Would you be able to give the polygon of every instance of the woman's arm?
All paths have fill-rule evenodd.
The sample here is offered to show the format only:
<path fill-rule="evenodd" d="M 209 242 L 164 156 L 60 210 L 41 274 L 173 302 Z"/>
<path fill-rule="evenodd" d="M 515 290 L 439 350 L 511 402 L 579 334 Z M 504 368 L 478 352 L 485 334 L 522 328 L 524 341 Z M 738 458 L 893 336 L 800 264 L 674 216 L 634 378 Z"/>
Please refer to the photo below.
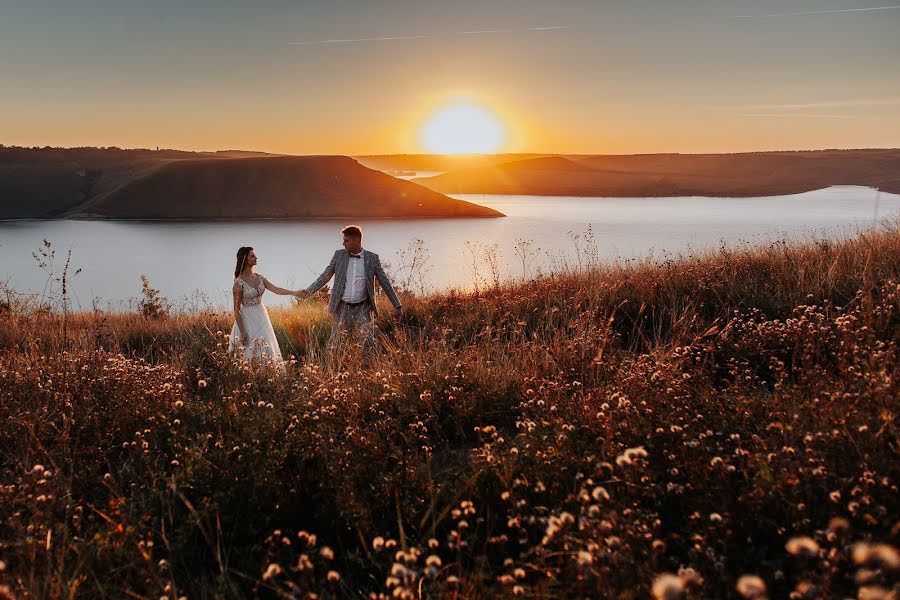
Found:
<path fill-rule="evenodd" d="M 239 331 L 242 343 L 246 344 L 248 340 L 243 324 L 241 313 L 242 295 L 240 281 L 235 281 L 233 288 L 234 310 L 235 321 Z"/>
<path fill-rule="evenodd" d="M 295 295 L 299 292 L 297 292 L 279 287 L 271 283 L 267 278 L 263 277 L 264 284 L 266 289 L 276 294 L 283 295 Z"/>

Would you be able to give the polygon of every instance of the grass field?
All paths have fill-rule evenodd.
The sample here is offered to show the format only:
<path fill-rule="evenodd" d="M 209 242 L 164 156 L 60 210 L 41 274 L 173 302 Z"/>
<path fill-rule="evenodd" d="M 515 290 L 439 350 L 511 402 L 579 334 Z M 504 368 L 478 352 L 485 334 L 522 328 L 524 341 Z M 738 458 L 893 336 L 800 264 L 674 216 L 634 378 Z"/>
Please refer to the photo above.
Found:
<path fill-rule="evenodd" d="M 6 307 L 0 332 L 0 581 L 0 597 L 57 598 L 479 598 L 514 596 L 528 598 L 896 598 L 900 591 L 900 453 L 898 340 L 900 336 L 900 229 L 895 225 L 840 241 L 776 242 L 764 248 L 723 249 L 699 256 L 562 274 L 479 292 L 403 297 L 407 315 L 402 326 L 381 316 L 378 356 L 365 364 L 354 351 L 326 363 L 323 349 L 330 325 L 321 302 L 272 312 L 284 353 L 294 355 L 284 376 L 240 362 L 225 351 L 231 316 L 211 313 L 148 319 L 136 314 L 53 314 Z"/>

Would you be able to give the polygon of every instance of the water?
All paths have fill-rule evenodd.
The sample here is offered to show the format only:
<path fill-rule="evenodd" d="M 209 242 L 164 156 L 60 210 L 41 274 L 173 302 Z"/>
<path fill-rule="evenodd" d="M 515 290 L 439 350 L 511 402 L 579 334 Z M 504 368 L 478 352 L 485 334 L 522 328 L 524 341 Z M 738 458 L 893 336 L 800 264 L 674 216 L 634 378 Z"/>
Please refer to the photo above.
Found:
<path fill-rule="evenodd" d="M 531 242 L 529 274 L 586 262 L 595 249 L 598 260 L 607 261 L 675 254 L 746 241 L 760 244 L 779 236 L 842 235 L 873 226 L 876 218 L 895 218 L 900 212 L 900 195 L 882 193 L 876 207 L 877 192 L 871 188 L 842 186 L 791 196 L 755 198 L 590 198 L 465 195 L 457 196 L 507 213 L 507 218 L 359 221 L 365 232 L 364 244 L 396 268 L 402 262 L 398 256 L 415 238 L 422 239 L 430 262 L 423 281 L 410 282 L 415 290 L 420 284 L 432 289 L 471 288 L 477 267 L 479 277 L 492 278 L 485 257 L 495 243 L 500 272 L 506 277 L 521 276 L 524 270 L 514 248 L 520 238 Z M 67 249 L 72 248 L 72 269 L 81 268 L 71 287 L 77 308 L 126 309 L 140 294 L 142 273 L 166 298 L 188 308 L 210 305 L 220 308 L 229 304 L 235 253 L 240 245 L 254 245 L 259 257 L 258 270 L 278 285 L 294 288 L 310 284 L 340 246 L 342 221 L 197 223 L 70 221 L 0 221 L 0 280 L 16 291 L 40 293 L 49 279 L 31 255 L 46 237 L 57 251 L 56 270 L 61 270 Z M 266 294 L 267 305 L 288 303 L 287 298 Z M 594 245 L 586 235 L 589 225 Z M 408 271 L 395 277 L 404 280 Z"/>

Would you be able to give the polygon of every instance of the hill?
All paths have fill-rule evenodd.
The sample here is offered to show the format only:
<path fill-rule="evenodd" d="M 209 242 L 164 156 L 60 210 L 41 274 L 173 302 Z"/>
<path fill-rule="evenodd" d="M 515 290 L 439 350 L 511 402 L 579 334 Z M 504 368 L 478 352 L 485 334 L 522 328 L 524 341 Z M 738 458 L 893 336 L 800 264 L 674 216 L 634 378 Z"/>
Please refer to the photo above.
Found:
<path fill-rule="evenodd" d="M 433 177 L 412 180 L 442 193 L 470 193 L 631 197 L 654 196 L 706 196 L 737 197 L 791 194 L 837 185 L 865 185 L 900 194 L 900 150 L 828 150 L 820 151 L 690 155 L 672 154 L 573 157 L 569 160 L 559 157 L 519 161 L 457 170 Z M 585 168 L 574 171 L 568 163 L 574 163 Z"/>
<path fill-rule="evenodd" d="M 353 156 L 357 161 L 367 167 L 379 170 L 444 172 L 472 168 L 492 166 L 497 164 L 549 156 L 548 154 L 502 154 L 468 155 L 416 154 L 401 154 L 399 155 L 369 155 Z"/>
<path fill-rule="evenodd" d="M 78 207 L 71 216 L 135 219 L 220 219 L 243 218 L 288 219 L 325 218 L 468 217 L 503 216 L 496 211 L 470 203 L 452 199 L 422 187 L 361 166 L 351 158 L 335 156 L 310 157 L 284 156 L 271 158 L 203 159 L 168 163 L 104 196 Z"/>
<path fill-rule="evenodd" d="M 0 219 L 33 218 L 206 219 L 266 218 L 271 219 L 425 217 L 474 217 L 503 216 L 496 211 L 454 199 L 428 189 L 367 168 L 345 156 L 286 156 L 236 151 L 209 153 L 91 148 L 59 149 L 0 148 Z"/>

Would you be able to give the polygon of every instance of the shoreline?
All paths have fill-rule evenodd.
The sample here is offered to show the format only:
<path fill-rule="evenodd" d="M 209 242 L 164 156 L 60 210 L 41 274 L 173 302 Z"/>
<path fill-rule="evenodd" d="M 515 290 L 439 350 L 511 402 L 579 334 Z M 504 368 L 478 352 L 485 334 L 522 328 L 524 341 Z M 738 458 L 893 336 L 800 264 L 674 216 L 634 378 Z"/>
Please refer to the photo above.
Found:
<path fill-rule="evenodd" d="M 360 221 L 407 221 L 453 219 L 484 219 L 507 218 L 506 214 L 500 213 L 496 215 L 473 215 L 457 216 L 453 215 L 413 216 L 359 216 L 279 217 L 198 217 L 194 218 L 168 217 L 149 218 L 145 217 L 109 217 L 98 215 L 76 215 L 64 217 L 40 218 L 0 218 L 1 223 L 68 221 L 174 223 L 209 223 L 262 222 L 307 222 L 355 220 Z M 900 191 L 896 192 L 886 191 L 869 185 L 848 183 L 813 188 L 792 193 L 759 195 L 755 194 L 722 196 L 697 194 L 697 195 L 660 196 L 648 195 L 641 196 L 627 195 L 539 194 L 516 194 L 483 192 L 447 193 L 453 199 L 468 200 L 456 196 L 484 196 L 530 198 L 569 198 L 601 200 L 610 199 L 668 199 L 675 200 L 704 198 L 725 200 L 734 199 L 790 197 L 837 188 L 859 188 L 868 189 L 876 193 L 900 195 Z"/>

